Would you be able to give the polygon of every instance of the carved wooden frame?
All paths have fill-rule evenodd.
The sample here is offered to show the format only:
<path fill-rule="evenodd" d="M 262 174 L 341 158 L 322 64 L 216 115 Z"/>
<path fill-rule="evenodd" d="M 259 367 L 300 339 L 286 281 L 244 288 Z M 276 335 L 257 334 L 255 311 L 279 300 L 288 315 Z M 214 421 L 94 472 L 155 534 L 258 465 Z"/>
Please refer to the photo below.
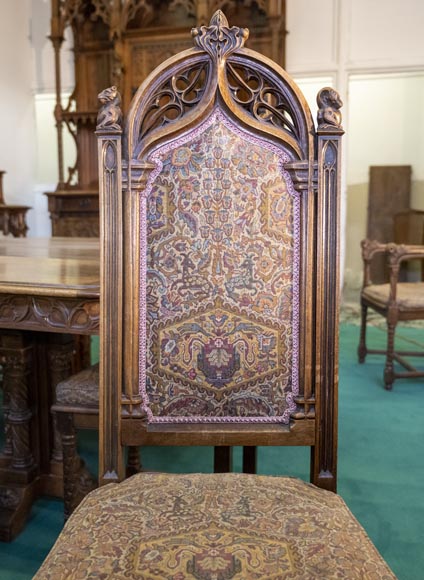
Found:
<path fill-rule="evenodd" d="M 302 94 L 284 70 L 267 58 L 243 47 L 249 30 L 229 26 L 221 11 L 216 11 L 209 25 L 193 29 L 195 47 L 178 54 L 158 67 L 140 87 L 133 100 L 124 129 L 121 155 L 121 131 L 115 121 L 121 114 L 111 98 L 107 115 L 102 107 L 102 122 L 98 125 L 101 208 L 101 289 L 101 422 L 100 483 L 124 478 L 122 445 L 156 444 L 161 445 L 309 445 L 312 451 L 311 480 L 322 487 L 335 490 L 337 457 L 337 373 L 338 369 L 337 324 L 339 260 L 338 231 L 340 176 L 341 100 L 333 89 L 325 88 L 318 95 L 318 127 L 316 131 L 307 103 Z M 242 128 L 284 148 L 291 160 L 285 167 L 290 173 L 295 189 L 301 193 L 301 232 L 302 246 L 300 271 L 301 333 L 299 372 L 301 390 L 289 425 L 148 425 L 143 415 L 138 387 L 139 319 L 139 297 L 144 285 L 139 278 L 140 250 L 140 205 L 146 202 L 143 192 L 153 167 L 147 160 L 152 149 L 191 130 L 208 117 L 217 104 Z"/>

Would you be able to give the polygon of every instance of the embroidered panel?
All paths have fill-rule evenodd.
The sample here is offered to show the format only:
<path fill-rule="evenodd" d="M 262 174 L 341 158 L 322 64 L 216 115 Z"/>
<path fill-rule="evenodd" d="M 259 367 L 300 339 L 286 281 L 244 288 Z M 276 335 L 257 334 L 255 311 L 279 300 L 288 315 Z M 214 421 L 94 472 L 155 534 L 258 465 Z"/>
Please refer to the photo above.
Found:
<path fill-rule="evenodd" d="M 149 421 L 260 421 L 287 422 L 293 406 L 293 394 L 297 393 L 298 353 L 299 199 L 283 166 L 287 156 L 282 150 L 235 127 L 218 109 L 203 125 L 187 135 L 157 150 L 151 157 L 156 164 L 143 205 L 142 248 L 147 260 L 141 267 L 142 288 L 146 290 L 147 304 L 141 303 L 141 345 L 147 345 L 140 358 L 140 388 Z"/>

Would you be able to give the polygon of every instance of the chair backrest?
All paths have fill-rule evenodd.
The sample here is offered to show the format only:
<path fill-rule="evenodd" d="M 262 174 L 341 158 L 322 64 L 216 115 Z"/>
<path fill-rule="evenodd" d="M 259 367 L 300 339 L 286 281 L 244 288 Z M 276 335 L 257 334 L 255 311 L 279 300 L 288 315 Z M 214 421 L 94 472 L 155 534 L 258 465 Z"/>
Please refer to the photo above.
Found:
<path fill-rule="evenodd" d="M 310 445 L 313 449 L 312 481 L 334 489 L 336 476 L 338 232 L 341 101 L 334 89 L 324 88 L 318 95 L 318 127 L 316 131 L 307 103 L 291 78 L 274 62 L 244 47 L 249 30 L 230 26 L 219 10 L 208 25 L 193 29 L 194 47 L 166 61 L 141 85 L 132 102 L 122 135 L 119 95 L 114 87 L 102 92 L 98 124 L 100 175 L 102 258 L 101 401 L 102 424 L 100 481 L 122 478 L 122 443 L 241 445 L 278 444 Z"/>

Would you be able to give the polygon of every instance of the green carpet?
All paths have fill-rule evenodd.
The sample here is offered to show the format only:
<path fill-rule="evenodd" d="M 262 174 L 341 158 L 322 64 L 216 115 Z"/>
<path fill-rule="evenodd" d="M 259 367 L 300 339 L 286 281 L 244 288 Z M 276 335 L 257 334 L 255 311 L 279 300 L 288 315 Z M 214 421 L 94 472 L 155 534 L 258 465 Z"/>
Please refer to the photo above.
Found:
<path fill-rule="evenodd" d="M 341 328 L 340 345 L 339 438 L 339 492 L 368 533 L 376 546 L 400 580 L 421 580 L 424 576 L 424 495 L 421 490 L 424 479 L 424 422 L 422 417 L 424 404 L 424 380 L 398 380 L 392 392 L 384 391 L 382 377 L 383 357 L 370 356 L 364 365 L 357 364 L 356 353 L 359 328 L 345 323 Z M 62 526 L 62 505 L 61 501 L 44 498 L 36 502 L 26 528 L 12 544 L 0 544 L 0 580 L 30 580 L 51 547 Z M 143 453 L 143 465 L 147 468 L 172 472 L 210 472 L 212 467 L 212 448 L 144 448 Z M 309 480 L 309 450 L 301 448 L 259 448 L 259 472 L 265 474 L 282 474 L 296 476 Z M 97 433 L 86 432 L 80 435 L 81 451 L 92 469 L 96 471 Z M 398 331 L 398 340 L 406 348 L 410 342 L 424 344 L 424 330 L 414 328 L 404 328 Z M 386 333 L 380 328 L 371 328 L 369 332 L 370 344 L 384 346 Z M 235 467 L 239 472 L 241 464 L 241 449 L 235 449 Z"/>

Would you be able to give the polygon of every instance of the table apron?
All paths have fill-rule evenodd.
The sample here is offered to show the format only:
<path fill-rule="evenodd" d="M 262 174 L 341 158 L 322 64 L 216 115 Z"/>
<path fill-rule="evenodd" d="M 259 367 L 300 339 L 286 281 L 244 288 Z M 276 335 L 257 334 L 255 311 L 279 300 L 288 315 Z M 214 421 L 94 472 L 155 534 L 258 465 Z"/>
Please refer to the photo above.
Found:
<path fill-rule="evenodd" d="M 11 329 L 76 334 L 94 335 L 99 333 L 100 315 L 99 298 L 79 298 L 69 297 L 8 294 L 0 294 L 0 329 Z"/>

